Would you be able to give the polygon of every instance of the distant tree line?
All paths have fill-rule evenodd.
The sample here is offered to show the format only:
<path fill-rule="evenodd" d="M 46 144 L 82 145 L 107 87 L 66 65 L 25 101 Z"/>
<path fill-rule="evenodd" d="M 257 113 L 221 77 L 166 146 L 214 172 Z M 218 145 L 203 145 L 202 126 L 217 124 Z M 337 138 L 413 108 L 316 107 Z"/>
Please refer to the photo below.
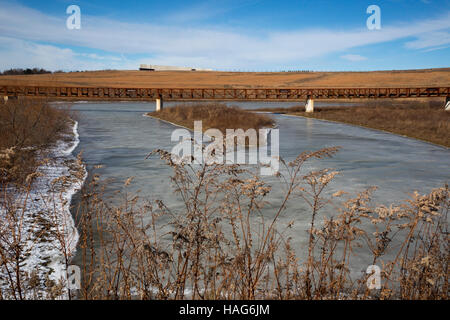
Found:
<path fill-rule="evenodd" d="M 24 69 L 20 68 L 11 68 L 11 69 L 0 72 L 0 75 L 22 75 L 41 74 L 57 73 L 61 73 L 64 72 L 60 70 L 54 72 L 46 70 L 42 68 L 28 68 Z"/>

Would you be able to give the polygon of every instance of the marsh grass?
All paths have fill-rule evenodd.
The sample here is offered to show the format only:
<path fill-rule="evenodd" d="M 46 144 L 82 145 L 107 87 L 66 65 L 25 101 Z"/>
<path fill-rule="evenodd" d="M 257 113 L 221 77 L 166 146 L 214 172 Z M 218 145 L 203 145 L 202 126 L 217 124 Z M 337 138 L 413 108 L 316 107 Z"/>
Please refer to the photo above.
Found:
<path fill-rule="evenodd" d="M 126 191 L 131 179 L 124 181 L 123 203 L 114 207 L 103 200 L 101 179 L 95 173 L 83 193 L 78 212 L 81 236 L 79 245 L 83 270 L 83 286 L 79 293 L 81 299 L 448 299 L 448 267 L 449 249 L 447 223 L 449 204 L 449 190 L 447 186 L 434 190 L 428 195 L 413 194 L 412 198 L 397 206 L 372 206 L 371 196 L 375 189 L 369 188 L 352 197 L 340 191 L 327 198 L 324 191 L 339 172 L 328 170 L 305 172 L 304 163 L 333 156 L 339 148 L 328 148 L 312 152 L 305 152 L 289 163 L 283 162 L 285 172 L 279 176 L 279 185 L 269 185 L 258 175 L 237 165 L 178 165 L 172 162 L 170 153 L 156 149 L 151 155 L 157 155 L 173 169 L 172 179 L 174 191 L 184 203 L 184 209 L 175 212 L 161 200 L 148 201 Z M 310 209 L 299 214 L 311 217 L 307 232 L 308 244 L 303 248 L 295 248 L 280 221 L 289 200 L 305 201 Z M 369 275 L 364 274 L 357 278 L 351 275 L 357 248 L 363 247 L 371 257 L 369 263 L 381 266 L 381 290 L 369 290 L 366 285 Z M 274 210 L 268 218 L 260 213 L 272 188 L 284 186 L 285 195 L 278 199 Z M 322 214 L 322 208 L 331 202 L 340 204 L 332 217 Z M 306 252 L 306 258 L 300 259 L 297 252 Z"/>
<path fill-rule="evenodd" d="M 37 99 L 11 99 L 6 103 L 0 104 L 0 178 L 2 182 L 17 183 L 24 183 L 27 176 L 34 172 L 39 163 L 38 154 L 42 158 L 44 157 L 45 149 L 57 141 L 66 133 L 70 130 L 73 114 L 66 108 L 56 108 L 51 106 L 48 102 Z"/>
<path fill-rule="evenodd" d="M 271 128 L 276 123 L 270 116 L 254 113 L 250 111 L 244 110 L 236 106 L 229 106 L 219 103 L 196 104 L 182 104 L 171 107 L 165 108 L 162 111 L 149 113 L 150 116 L 162 119 L 194 130 L 194 120 L 197 121 L 201 120 L 204 131 L 211 128 L 219 129 L 224 135 L 227 129 L 244 129 L 242 130 L 252 129 Z"/>
<path fill-rule="evenodd" d="M 371 197 L 376 188 L 370 188 L 352 196 L 340 191 L 327 196 L 326 189 L 339 173 L 331 170 L 305 171 L 305 163 L 333 156 L 339 148 L 329 148 L 311 152 L 305 152 L 289 163 L 282 161 L 284 170 L 280 171 L 279 183 L 269 185 L 257 174 L 238 165 L 206 164 L 197 166 L 173 164 L 170 153 L 156 149 L 149 157 L 159 156 L 173 171 L 173 191 L 184 204 L 184 208 L 176 211 L 159 199 L 149 200 L 128 192 L 131 178 L 124 182 L 123 191 L 114 194 L 115 205 L 103 195 L 105 184 L 94 171 L 81 193 L 79 205 L 75 209 L 80 236 L 78 247 L 82 272 L 82 286 L 72 296 L 79 299 L 366 299 L 448 299 L 448 271 L 449 251 L 447 215 L 450 203 L 448 186 L 436 189 L 427 195 L 413 194 L 410 199 L 398 205 L 384 206 L 372 206 Z M 0 239 L 14 239 L 0 246 L 0 264 L 9 266 L 10 291 L 0 290 L 0 297 L 6 299 L 43 298 L 35 292 L 38 284 L 45 283 L 46 299 L 59 298 L 64 291 L 64 283 L 39 279 L 36 274 L 24 275 L 21 264 L 21 209 L 10 208 L 8 222 L 0 227 Z M 285 232 L 290 228 L 279 223 L 284 214 L 289 200 L 304 201 L 309 209 L 298 213 L 309 216 L 310 222 L 306 234 L 308 241 L 305 247 L 297 248 L 292 245 L 292 238 Z M 369 256 L 368 263 L 381 266 L 381 290 L 369 290 L 366 284 L 369 274 L 363 274 L 356 278 L 350 274 L 359 248 L 364 248 Z M 271 189 L 284 187 L 285 195 L 278 199 L 271 215 L 261 215 Z M 333 216 L 322 214 L 323 207 L 332 202 L 337 209 Z M 64 234 L 60 228 L 53 228 L 54 232 Z"/>
<path fill-rule="evenodd" d="M 450 112 L 445 111 L 443 101 L 434 101 L 414 100 L 398 101 L 394 99 L 380 101 L 376 100 L 359 103 L 349 107 L 316 107 L 313 113 L 306 113 L 303 106 L 296 106 L 289 108 L 267 109 L 261 109 L 261 110 L 327 120 L 342 122 L 390 132 L 426 141 L 445 146 L 450 148 Z"/>

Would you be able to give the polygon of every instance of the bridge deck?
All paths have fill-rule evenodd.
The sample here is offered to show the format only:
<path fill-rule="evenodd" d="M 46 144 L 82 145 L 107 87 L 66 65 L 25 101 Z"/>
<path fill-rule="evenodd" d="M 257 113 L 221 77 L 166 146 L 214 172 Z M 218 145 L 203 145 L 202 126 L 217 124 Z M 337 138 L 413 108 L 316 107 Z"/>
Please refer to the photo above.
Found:
<path fill-rule="evenodd" d="M 106 100 L 111 99 L 148 100 L 160 98 L 171 100 L 225 100 L 229 99 L 240 100 L 304 100 L 308 98 L 317 99 L 341 99 L 364 98 L 417 98 L 440 97 L 450 97 L 450 87 L 390 88 L 300 88 L 235 89 L 231 88 L 227 89 L 201 88 L 129 88 L 55 87 L 17 86 L 1 86 L 0 91 L 0 96 L 19 97 L 37 97 L 61 99 L 71 99 Z"/>

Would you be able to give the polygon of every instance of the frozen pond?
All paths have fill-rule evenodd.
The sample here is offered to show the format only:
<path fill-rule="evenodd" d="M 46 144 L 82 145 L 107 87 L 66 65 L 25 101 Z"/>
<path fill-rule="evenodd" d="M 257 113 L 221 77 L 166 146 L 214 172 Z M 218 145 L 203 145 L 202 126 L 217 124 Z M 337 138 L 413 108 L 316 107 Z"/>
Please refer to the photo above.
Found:
<path fill-rule="evenodd" d="M 297 117 L 274 115 L 280 130 L 280 156 L 286 160 L 292 160 L 303 151 L 316 150 L 324 147 L 341 146 L 342 150 L 332 159 L 310 162 L 309 169 L 332 168 L 342 172 L 329 187 L 330 193 L 339 190 L 355 193 L 371 186 L 379 187 L 374 196 L 375 203 L 388 204 L 406 199 L 415 189 L 424 194 L 450 181 L 450 151 L 446 148 L 391 134 L 353 126 Z M 142 197 L 150 199 L 163 199 L 172 209 L 183 208 L 174 195 L 168 177 L 172 174 L 172 170 L 156 157 L 145 160 L 147 154 L 157 148 L 170 151 L 175 144 L 170 138 L 175 126 L 149 117 L 143 117 L 144 113 L 155 110 L 155 103 L 137 103 L 119 102 L 117 103 L 76 103 L 73 108 L 79 112 L 79 127 L 80 143 L 75 152 L 83 151 L 83 157 L 89 169 L 100 164 L 105 167 L 95 171 L 101 174 L 102 179 L 111 179 L 106 188 L 106 193 L 112 195 L 114 191 L 121 189 L 125 180 L 131 176 L 135 177 L 130 187 L 131 192 L 139 190 Z M 287 224 L 292 218 L 296 221 L 292 232 L 295 244 L 300 248 L 305 244 L 310 216 L 304 213 L 307 206 L 301 201 L 291 201 L 280 222 Z M 227 102 L 231 105 L 238 105 L 244 108 L 273 107 L 288 107 L 299 103 L 289 103 Z M 278 204 L 282 196 L 281 188 L 273 188 L 269 198 L 271 203 L 265 211 L 268 216 L 274 211 L 269 208 Z M 271 184 L 275 179 L 268 176 L 267 181 Z M 361 264 L 367 264 L 361 255 Z"/>

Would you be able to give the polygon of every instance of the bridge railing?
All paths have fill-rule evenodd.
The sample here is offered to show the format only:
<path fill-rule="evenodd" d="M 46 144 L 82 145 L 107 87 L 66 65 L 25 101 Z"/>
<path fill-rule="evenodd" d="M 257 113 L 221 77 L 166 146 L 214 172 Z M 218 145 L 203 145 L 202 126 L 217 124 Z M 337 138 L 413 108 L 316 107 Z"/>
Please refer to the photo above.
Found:
<path fill-rule="evenodd" d="M 0 90 L 0 95 L 4 96 L 17 97 L 21 96 L 55 98 L 78 99 L 136 99 L 145 100 L 161 98 L 172 100 L 228 99 L 245 100 L 304 100 L 308 98 L 317 99 L 341 99 L 364 98 L 416 98 L 439 97 L 450 97 L 450 87 L 427 87 L 405 88 L 255 88 L 251 89 L 243 88 L 143 88 L 67 87 L 21 86 L 2 86 Z"/>

